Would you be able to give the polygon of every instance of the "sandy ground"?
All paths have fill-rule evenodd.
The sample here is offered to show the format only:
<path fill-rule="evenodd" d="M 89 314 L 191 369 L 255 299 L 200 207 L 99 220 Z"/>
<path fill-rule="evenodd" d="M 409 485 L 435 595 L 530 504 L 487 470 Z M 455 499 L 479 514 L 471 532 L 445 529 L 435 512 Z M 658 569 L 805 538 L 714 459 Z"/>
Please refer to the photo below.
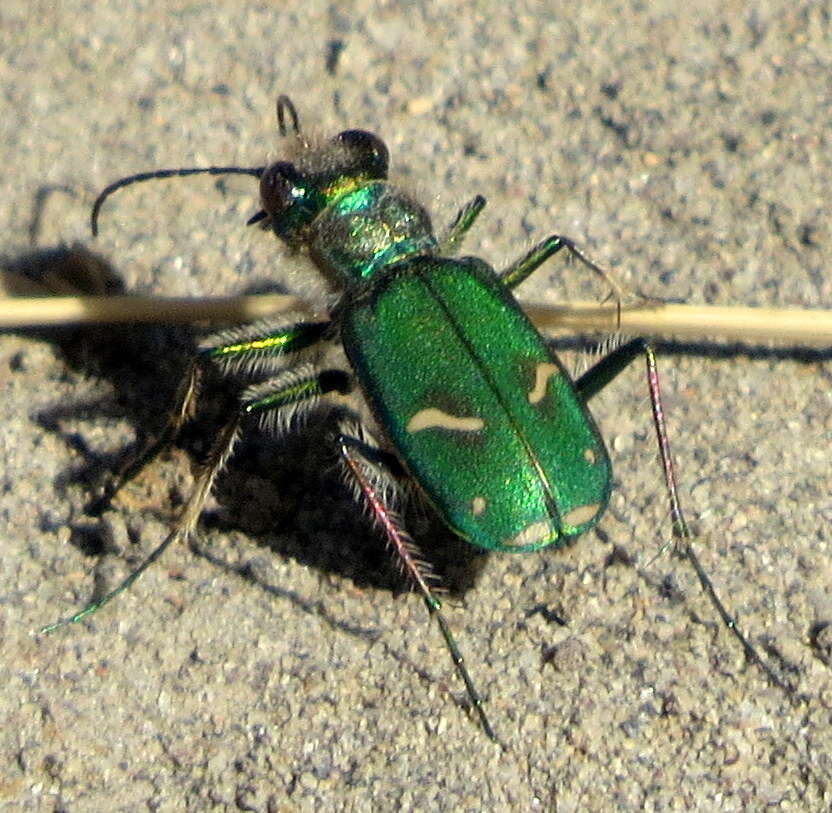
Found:
<path fill-rule="evenodd" d="M 447 611 L 502 743 L 495 746 L 477 730 L 441 642 L 416 597 L 404 594 L 376 536 L 352 508 L 323 445 L 325 426 L 280 445 L 258 436 L 238 454 L 202 527 L 202 556 L 178 546 L 117 602 L 86 623 L 37 639 L 30 631 L 75 609 L 123 575 L 162 538 L 190 480 L 190 456 L 182 447 L 153 467 L 99 520 L 84 508 L 137 436 L 160 425 L 193 342 L 189 329 L 138 328 L 0 335 L 2 486 L 0 490 L 0 809 L 53 811 L 151 810 L 824 810 L 830 805 L 830 541 L 829 448 L 832 432 L 829 353 L 689 342 L 663 344 L 660 358 L 683 499 L 701 534 L 698 550 L 718 589 L 765 656 L 799 688 L 795 704 L 748 665 L 681 560 L 657 553 L 669 533 L 642 371 L 636 364 L 592 405 L 616 461 L 616 492 L 600 529 L 566 551 L 489 558 Z M 150 168 L 210 163 L 256 165 L 281 154 L 272 112 L 277 92 L 292 94 L 307 129 L 367 128 L 387 140 L 398 179 L 418 194 L 442 225 L 476 192 L 490 200 L 466 247 L 501 267 L 553 230 L 570 235 L 594 258 L 652 296 L 696 303 L 828 307 L 832 184 L 832 31 L 820 4 L 691 2 L 631 3 L 523 4 L 510 14 L 498 3 L 238 4 L 6 2 L 0 11 L 2 247 L 6 268 L 41 268 L 77 240 L 105 260 L 123 289 L 170 295 L 219 295 L 279 286 L 315 302 L 323 286 L 264 233 L 242 225 L 256 209 L 256 184 L 247 178 L 158 182 L 118 194 L 103 211 L 101 238 L 90 240 L 86 219 L 95 191 L 118 176 Z M 580 269 L 552 261 L 520 290 L 526 301 L 556 302 L 603 293 Z"/>

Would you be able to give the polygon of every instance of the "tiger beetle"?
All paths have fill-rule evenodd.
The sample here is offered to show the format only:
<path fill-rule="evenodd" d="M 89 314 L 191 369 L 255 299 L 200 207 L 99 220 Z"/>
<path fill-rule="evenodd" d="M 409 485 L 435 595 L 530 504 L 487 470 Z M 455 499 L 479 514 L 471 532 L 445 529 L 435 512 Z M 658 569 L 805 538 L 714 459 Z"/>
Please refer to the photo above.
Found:
<path fill-rule="evenodd" d="M 375 134 L 348 129 L 323 144 L 307 141 L 290 98 L 277 99 L 278 133 L 293 142 L 295 158 L 259 168 L 211 167 L 156 170 L 122 178 L 104 189 L 94 203 L 91 219 L 94 235 L 102 203 L 117 189 L 148 179 L 199 174 L 243 174 L 259 178 L 262 208 L 248 223 L 262 222 L 292 249 L 304 250 L 321 272 L 340 283 L 340 298 L 324 322 L 285 317 L 287 324 L 257 324 L 225 331 L 203 342 L 181 386 L 177 404 L 162 435 L 112 479 L 105 500 L 172 441 L 196 408 L 204 366 L 253 381 L 239 393 L 239 405 L 217 436 L 172 532 L 147 558 L 113 590 L 74 615 L 42 628 L 43 633 L 88 617 L 130 586 L 176 540 L 190 538 L 216 479 L 225 466 L 246 423 L 254 417 L 276 434 L 288 432 L 301 418 L 328 401 L 337 428 L 332 437 L 346 482 L 372 517 L 402 569 L 436 621 L 484 733 L 494 741 L 497 737 L 437 599 L 438 582 L 403 524 L 401 510 L 406 497 L 415 494 L 430 504 L 453 533 L 483 550 L 522 553 L 564 545 L 597 524 L 608 504 L 611 487 L 611 460 L 586 403 L 638 356 L 644 354 L 654 423 L 677 548 L 691 563 L 701 587 L 750 660 L 787 693 L 791 689 L 763 662 L 722 604 L 691 546 L 692 536 L 680 505 L 663 410 L 655 353 L 643 338 L 619 346 L 574 381 L 516 301 L 512 291 L 548 259 L 563 249 L 594 272 L 607 276 L 567 238 L 553 234 L 499 273 L 479 258 L 452 256 L 486 203 L 479 195 L 462 208 L 443 237 L 435 236 L 427 210 L 387 180 L 388 149 Z M 341 343 L 350 369 L 330 368 L 319 363 L 325 343 Z M 334 401 L 347 394 L 362 396 L 367 419 Z M 288 358 L 300 355 L 306 360 L 292 364 Z"/>

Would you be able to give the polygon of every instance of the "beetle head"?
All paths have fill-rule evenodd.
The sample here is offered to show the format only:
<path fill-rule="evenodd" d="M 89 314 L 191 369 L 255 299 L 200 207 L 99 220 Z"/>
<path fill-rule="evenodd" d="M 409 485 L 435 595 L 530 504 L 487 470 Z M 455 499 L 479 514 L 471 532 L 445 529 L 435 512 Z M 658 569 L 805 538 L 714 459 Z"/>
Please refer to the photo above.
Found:
<path fill-rule="evenodd" d="M 323 209 L 345 193 L 369 182 L 386 179 L 390 155 L 383 141 L 373 134 L 362 130 L 345 130 L 321 146 L 307 146 L 296 161 L 278 161 L 264 170 L 260 179 L 260 191 L 263 214 L 255 220 L 265 220 L 278 236 L 291 244 L 297 245 L 305 242 L 307 229 Z"/>

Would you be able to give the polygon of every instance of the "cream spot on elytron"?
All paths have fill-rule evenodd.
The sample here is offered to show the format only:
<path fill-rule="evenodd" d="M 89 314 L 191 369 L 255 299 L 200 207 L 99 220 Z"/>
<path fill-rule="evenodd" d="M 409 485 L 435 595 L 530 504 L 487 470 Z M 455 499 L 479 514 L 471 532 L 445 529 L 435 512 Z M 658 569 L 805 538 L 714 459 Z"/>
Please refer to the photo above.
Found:
<path fill-rule="evenodd" d="M 562 519 L 565 524 L 573 526 L 579 526 L 593 519 L 599 512 L 601 508 L 601 503 L 594 503 L 576 507 L 562 516 Z"/>
<path fill-rule="evenodd" d="M 552 535 L 552 527 L 549 521 L 544 520 L 538 522 L 532 523 L 526 527 L 516 535 L 502 540 L 502 544 L 507 547 L 518 547 L 539 544 L 550 539 Z"/>
<path fill-rule="evenodd" d="M 597 461 L 597 457 L 595 451 L 591 448 L 586 448 L 583 452 L 583 456 L 586 462 L 594 465 Z"/>
<path fill-rule="evenodd" d="M 430 428 L 441 428 L 456 431 L 478 431 L 484 428 L 484 422 L 482 418 L 475 416 L 465 417 L 455 416 L 433 407 L 429 407 L 421 410 L 414 414 L 408 423 L 406 429 L 409 433 L 413 433 Z"/>
<path fill-rule="evenodd" d="M 536 371 L 536 378 L 534 386 L 528 394 L 528 399 L 531 404 L 536 404 L 540 402 L 546 393 L 548 381 L 554 375 L 559 373 L 559 369 L 557 365 L 547 362 L 537 364 Z"/>
<path fill-rule="evenodd" d="M 476 496 L 472 501 L 471 509 L 473 516 L 479 516 L 485 511 L 486 505 L 486 500 L 481 496 Z"/>

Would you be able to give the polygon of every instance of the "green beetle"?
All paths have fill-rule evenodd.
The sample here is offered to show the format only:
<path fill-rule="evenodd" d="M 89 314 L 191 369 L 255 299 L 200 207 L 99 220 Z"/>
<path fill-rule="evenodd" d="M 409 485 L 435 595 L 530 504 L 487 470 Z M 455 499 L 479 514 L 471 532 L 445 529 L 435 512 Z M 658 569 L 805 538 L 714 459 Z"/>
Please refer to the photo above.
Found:
<path fill-rule="evenodd" d="M 121 179 L 103 190 L 92 209 L 93 234 L 102 203 L 114 190 L 146 179 L 197 174 L 243 173 L 259 178 L 263 209 L 248 222 L 262 222 L 291 247 L 305 250 L 319 269 L 335 280 L 343 293 L 327 321 L 309 322 L 299 318 L 277 326 L 254 325 L 227 331 L 204 341 L 187 377 L 166 431 L 111 483 L 102 503 L 173 438 L 197 402 L 201 369 L 207 362 L 253 382 L 241 392 L 239 407 L 222 430 L 173 531 L 151 555 L 114 590 L 76 614 L 41 629 L 43 633 L 91 615 L 132 583 L 173 541 L 192 534 L 212 485 L 228 459 L 247 416 L 257 416 L 275 432 L 286 432 L 300 415 L 319 407 L 323 399 L 359 390 L 374 420 L 370 426 L 338 405 L 336 443 L 347 480 L 367 507 L 438 624 L 485 733 L 496 737 L 435 596 L 430 574 L 399 517 L 403 482 L 412 481 L 455 534 L 486 550 L 521 552 L 562 544 L 596 524 L 608 504 L 611 485 L 610 457 L 585 403 L 637 355 L 646 352 L 651 399 L 676 535 L 718 611 L 755 662 L 761 663 L 716 596 L 688 542 L 690 535 L 677 498 L 653 351 L 640 339 L 618 348 L 574 382 L 510 293 L 550 256 L 564 248 L 594 272 L 604 274 L 566 238 L 553 234 L 499 274 L 479 258 L 451 256 L 486 203 L 479 195 L 463 208 L 442 240 L 436 236 L 425 208 L 387 181 L 388 150 L 378 136 L 352 129 L 319 146 L 302 137 L 295 107 L 284 95 L 276 102 L 280 134 L 287 137 L 286 115 L 291 118 L 297 158 L 258 168 L 217 167 L 158 170 Z M 287 358 L 325 342 L 341 341 L 351 369 L 324 368 L 309 362 L 287 363 Z M 774 683 L 780 680 L 761 664 Z"/>

